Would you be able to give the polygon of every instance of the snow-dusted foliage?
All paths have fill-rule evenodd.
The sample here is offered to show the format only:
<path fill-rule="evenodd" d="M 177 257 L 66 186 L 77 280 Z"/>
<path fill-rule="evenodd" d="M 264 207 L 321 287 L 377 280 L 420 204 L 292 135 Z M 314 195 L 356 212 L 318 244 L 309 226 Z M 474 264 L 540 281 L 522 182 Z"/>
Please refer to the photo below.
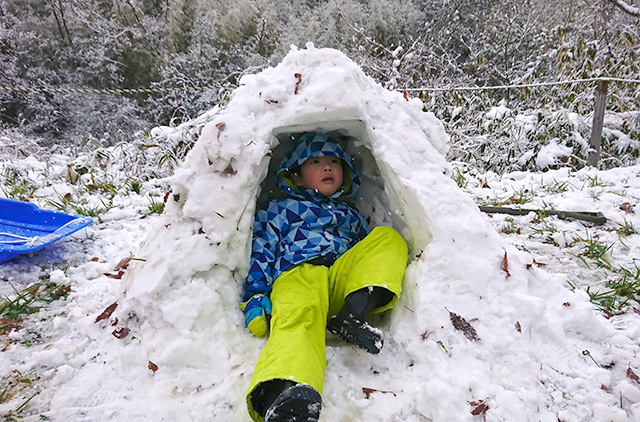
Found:
<path fill-rule="evenodd" d="M 3 127 L 48 140 L 39 143 L 67 142 L 82 143 L 85 137 L 118 142 L 118 131 L 127 134 L 158 125 L 176 125 L 228 100 L 228 94 L 243 76 L 279 62 L 292 45 L 303 45 L 309 41 L 320 47 L 336 48 L 345 53 L 373 78 L 389 89 L 501 85 L 580 79 L 607 76 L 639 81 L 640 27 L 637 23 L 637 1 L 600 0 L 579 6 L 572 0 L 513 0 L 506 2 L 443 0 L 424 2 L 409 0 L 344 1 L 206 0 L 147 2 L 138 0 L 42 2 L 27 0 L 0 0 L 0 121 Z M 432 105 L 433 94 L 416 93 L 445 124 L 453 139 L 452 159 L 476 158 L 478 166 L 494 163 L 493 170 L 536 168 L 535 154 L 551 142 L 572 150 L 571 154 L 556 157 L 557 165 L 583 166 L 586 153 L 581 140 L 589 138 L 593 105 L 593 84 L 581 83 L 541 89 L 516 89 L 487 92 L 477 91 L 463 99 L 455 90 L 440 93 Z M 612 117 L 605 125 L 602 167 L 632 164 L 638 155 L 638 83 L 611 83 L 606 110 Z M 516 119 L 488 122 L 483 114 L 504 100 Z M 77 93 L 64 90 L 149 88 L 155 92 Z M 519 126 L 521 119 L 538 121 L 535 125 Z M 447 118 L 452 109 L 459 110 L 453 123 Z M 482 134 L 486 122 L 495 130 Z M 44 88 L 59 89 L 63 92 L 40 91 Z M 28 90 L 11 91 L 14 86 Z"/>

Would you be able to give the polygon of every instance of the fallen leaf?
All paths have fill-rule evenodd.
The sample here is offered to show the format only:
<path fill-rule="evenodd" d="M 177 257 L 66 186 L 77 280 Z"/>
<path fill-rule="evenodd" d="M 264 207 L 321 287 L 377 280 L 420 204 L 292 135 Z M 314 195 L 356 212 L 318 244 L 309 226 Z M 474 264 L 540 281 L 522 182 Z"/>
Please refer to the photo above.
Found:
<path fill-rule="evenodd" d="M 107 319 L 110 317 L 117 307 L 117 302 L 114 302 L 105 309 L 96 319 L 94 323 L 96 323 L 102 320 Z"/>
<path fill-rule="evenodd" d="M 639 384 L 640 384 L 640 377 L 638 377 L 630 367 L 628 367 L 627 372 L 627 377 Z"/>
<path fill-rule="evenodd" d="M 406 90 L 405 90 L 403 94 L 404 99 L 407 101 L 409 101 L 408 94 Z"/>
<path fill-rule="evenodd" d="M 450 319 L 455 329 L 462 331 L 465 336 L 470 340 L 475 341 L 479 341 L 480 339 L 478 336 L 476 331 L 464 318 L 457 314 L 452 312 L 447 309 L 450 315 Z"/>
<path fill-rule="evenodd" d="M 220 122 L 215 125 L 218 130 L 217 138 L 219 141 L 221 133 L 221 132 L 225 130 L 226 129 L 226 125 L 224 122 Z"/>
<path fill-rule="evenodd" d="M 148 369 L 149 369 L 154 373 L 159 369 L 157 365 L 151 361 L 149 359 L 148 364 Z"/>
<path fill-rule="evenodd" d="M 489 406 L 481 400 L 478 402 L 470 402 L 470 405 L 474 407 L 471 411 L 471 414 L 475 416 L 482 415 L 486 413 L 489 408 Z"/>
<path fill-rule="evenodd" d="M 633 205 L 628 202 L 624 202 L 624 203 L 620 205 L 619 209 L 626 212 L 627 213 L 634 213 L 634 209 L 635 205 Z"/>
<path fill-rule="evenodd" d="M 130 329 L 126 327 L 119 327 L 121 328 L 116 328 L 112 333 L 113 336 L 119 339 L 123 339 L 127 337 L 130 331 Z"/>
<path fill-rule="evenodd" d="M 16 328 L 18 328 L 20 323 L 24 321 L 22 318 L 16 321 L 9 318 L 3 317 L 4 318 L 0 318 L 0 334 L 4 335 L 9 333 Z"/>
<path fill-rule="evenodd" d="M 128 266 L 132 258 L 130 256 L 129 258 L 125 258 L 123 259 L 115 266 L 114 271 L 124 270 L 127 269 Z"/>
<path fill-rule="evenodd" d="M 505 250 L 504 256 L 502 262 L 502 270 L 506 273 L 506 277 L 508 278 L 512 276 L 511 275 L 508 269 L 508 262 L 507 253 Z"/>
<path fill-rule="evenodd" d="M 521 325 L 518 320 L 517 322 L 516 320 L 515 326 L 516 330 L 520 333 L 522 332 Z"/>
<path fill-rule="evenodd" d="M 534 258 L 533 261 L 531 264 L 527 264 L 526 267 L 527 269 L 531 269 L 533 266 L 534 265 L 539 266 L 537 267 L 542 267 L 547 265 L 548 264 L 537 262 Z"/>
<path fill-rule="evenodd" d="M 395 396 L 397 396 L 394 392 L 390 391 L 386 391 L 373 389 L 371 388 L 363 387 L 362 390 L 365 395 L 365 399 L 369 399 L 371 394 L 377 392 L 379 392 L 385 394 L 393 394 L 395 398 Z"/>
<path fill-rule="evenodd" d="M 297 80 L 295 87 L 294 94 L 294 95 L 298 95 L 299 94 L 299 90 L 302 79 L 302 75 L 299 73 L 295 73 L 294 76 Z"/>
<path fill-rule="evenodd" d="M 110 278 L 116 279 L 119 280 L 121 279 L 125 272 L 121 270 L 116 273 L 117 274 L 108 273 L 104 273 L 104 275 Z"/>

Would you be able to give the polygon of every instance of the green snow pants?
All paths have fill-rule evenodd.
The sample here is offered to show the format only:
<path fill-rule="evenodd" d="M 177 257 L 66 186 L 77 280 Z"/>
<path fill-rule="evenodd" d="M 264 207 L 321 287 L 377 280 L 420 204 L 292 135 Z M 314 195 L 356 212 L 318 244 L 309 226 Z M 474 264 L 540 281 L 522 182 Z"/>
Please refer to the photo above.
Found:
<path fill-rule="evenodd" d="M 373 311 L 382 312 L 391 308 L 397 303 L 407 262 L 408 247 L 401 237 L 393 228 L 384 226 L 373 229 L 368 236 L 338 258 L 330 268 L 304 263 L 283 272 L 274 283 L 270 297 L 273 305 L 269 339 L 258 360 L 246 399 L 250 416 L 256 422 L 264 420 L 254 409 L 251 400 L 251 395 L 261 383 L 277 379 L 289 380 L 310 385 L 322 395 L 326 359 L 325 342 L 327 321 L 343 307 L 345 299 L 350 293 L 366 287 L 382 287 L 394 293 L 393 300 Z"/>

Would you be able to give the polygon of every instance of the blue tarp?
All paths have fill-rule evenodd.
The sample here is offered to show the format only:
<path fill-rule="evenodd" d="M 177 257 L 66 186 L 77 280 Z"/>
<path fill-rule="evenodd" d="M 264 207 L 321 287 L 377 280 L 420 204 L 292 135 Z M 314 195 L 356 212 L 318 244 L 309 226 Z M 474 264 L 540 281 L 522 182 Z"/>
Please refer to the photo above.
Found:
<path fill-rule="evenodd" d="M 40 249 L 69 235 L 93 223 L 91 218 L 54 211 L 40 209 L 36 205 L 31 203 L 0 198 L 0 263 L 9 260 L 22 253 Z"/>

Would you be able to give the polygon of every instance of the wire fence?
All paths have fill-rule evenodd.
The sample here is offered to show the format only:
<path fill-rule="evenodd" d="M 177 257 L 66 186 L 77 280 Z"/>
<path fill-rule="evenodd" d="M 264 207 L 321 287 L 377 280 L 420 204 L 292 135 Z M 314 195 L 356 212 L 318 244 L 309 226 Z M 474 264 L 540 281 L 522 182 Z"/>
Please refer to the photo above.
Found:
<path fill-rule="evenodd" d="M 600 157 L 600 151 L 602 124 L 607 93 L 607 85 L 611 83 L 632 84 L 640 84 L 640 79 L 612 77 L 604 76 L 600 77 L 555 81 L 549 81 L 504 85 L 482 86 L 432 87 L 400 88 L 395 90 L 406 93 L 413 92 L 426 92 L 492 91 L 501 90 L 535 88 L 582 84 L 588 84 L 597 83 L 594 107 L 594 116 L 592 121 L 591 146 L 592 153 L 589 160 L 591 165 L 595 165 Z M 230 90 L 238 87 L 238 85 L 229 84 L 225 85 L 215 85 L 174 87 L 164 88 L 137 88 L 101 89 L 79 88 L 56 88 L 42 87 L 36 88 L 13 86 L 15 87 L 0 86 L 0 92 L 45 93 L 105 94 L 159 94 L 175 92 L 184 92 L 214 90 L 226 89 Z"/>
<path fill-rule="evenodd" d="M 92 94 L 135 94 L 139 93 L 146 94 L 159 93 L 180 92 L 199 91 L 223 89 L 229 89 L 237 87 L 232 85 L 226 86 L 211 86 L 191 87 L 157 88 L 143 88 L 129 89 L 125 88 L 115 89 L 97 89 L 75 88 L 40 88 L 12 87 L 0 86 L 0 91 L 11 92 L 49 93 L 69 93 Z"/>
<path fill-rule="evenodd" d="M 483 91 L 507 89 L 532 88 L 538 87 L 567 85 L 585 83 L 591 83 L 603 81 L 625 83 L 640 84 L 640 79 L 631 79 L 608 77 L 596 77 L 594 78 L 578 79 L 572 80 L 556 81 L 522 84 L 487 86 L 479 87 L 475 86 L 461 87 L 447 87 L 437 88 L 433 87 L 411 88 L 403 89 L 403 91 L 412 92 L 436 92 L 459 91 Z"/>
<path fill-rule="evenodd" d="M 176 92 L 203 91 L 207 90 L 228 89 L 238 88 L 238 85 L 211 85 L 188 87 L 156 88 L 139 88 L 99 89 L 77 88 L 40 88 L 0 86 L 0 91 L 13 92 L 54 93 L 106 94 L 132 94 L 141 93 L 146 94 Z M 516 89 L 568 85 L 599 82 L 601 81 L 612 82 L 636 84 L 640 84 L 640 79 L 631 79 L 612 77 L 596 77 L 591 78 L 519 84 L 487 86 L 438 87 L 399 88 L 398 91 L 415 92 L 436 92 L 459 91 L 486 91 L 508 89 Z"/>

